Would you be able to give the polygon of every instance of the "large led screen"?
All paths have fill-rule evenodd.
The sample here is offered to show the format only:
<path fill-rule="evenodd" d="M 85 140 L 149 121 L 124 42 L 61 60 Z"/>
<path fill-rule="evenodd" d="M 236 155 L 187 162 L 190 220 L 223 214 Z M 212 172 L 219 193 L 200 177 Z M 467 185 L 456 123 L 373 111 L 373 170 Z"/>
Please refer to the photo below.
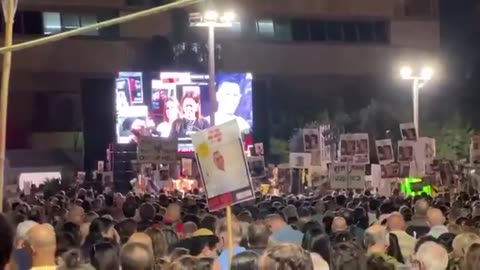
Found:
<path fill-rule="evenodd" d="M 116 82 L 117 128 L 117 143 L 135 143 L 139 135 L 147 135 L 178 138 L 180 151 L 190 152 L 192 148 L 190 135 L 200 130 L 210 127 L 210 116 L 211 104 L 208 87 L 208 75 L 190 73 L 186 72 L 161 72 L 144 74 L 137 72 L 120 72 Z M 215 124 L 221 124 L 233 119 L 237 120 L 242 131 L 249 132 L 253 125 L 252 100 L 252 77 L 250 73 L 218 73 L 216 77 L 216 89 L 217 109 L 215 115 Z"/>

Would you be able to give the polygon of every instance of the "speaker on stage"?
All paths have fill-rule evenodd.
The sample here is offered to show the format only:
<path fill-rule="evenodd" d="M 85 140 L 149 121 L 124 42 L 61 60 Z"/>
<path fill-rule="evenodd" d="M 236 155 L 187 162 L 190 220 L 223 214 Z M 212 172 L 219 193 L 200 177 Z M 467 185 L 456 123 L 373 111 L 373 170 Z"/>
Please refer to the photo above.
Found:
<path fill-rule="evenodd" d="M 83 120 L 84 152 L 84 168 L 87 173 L 96 169 L 97 161 L 106 159 L 106 150 L 111 142 L 115 142 L 115 98 L 114 94 L 115 81 L 113 77 L 110 79 L 88 79 L 82 80 L 81 87 L 82 110 Z M 86 174 L 91 176 L 90 172 Z M 93 179 L 85 179 L 89 181 Z"/>

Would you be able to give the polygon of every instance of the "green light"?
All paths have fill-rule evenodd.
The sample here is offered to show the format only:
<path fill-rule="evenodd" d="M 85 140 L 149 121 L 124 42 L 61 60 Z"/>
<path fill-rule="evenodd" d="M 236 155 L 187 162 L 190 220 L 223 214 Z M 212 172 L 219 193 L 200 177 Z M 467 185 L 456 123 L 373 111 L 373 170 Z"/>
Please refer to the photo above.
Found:
<path fill-rule="evenodd" d="M 416 178 L 410 177 L 409 178 L 405 178 L 403 182 L 401 184 L 401 191 L 409 196 L 412 196 L 419 195 L 424 192 L 425 193 L 431 196 L 432 196 L 432 189 L 431 185 L 422 184 L 423 182 L 424 181 L 420 178 Z"/>

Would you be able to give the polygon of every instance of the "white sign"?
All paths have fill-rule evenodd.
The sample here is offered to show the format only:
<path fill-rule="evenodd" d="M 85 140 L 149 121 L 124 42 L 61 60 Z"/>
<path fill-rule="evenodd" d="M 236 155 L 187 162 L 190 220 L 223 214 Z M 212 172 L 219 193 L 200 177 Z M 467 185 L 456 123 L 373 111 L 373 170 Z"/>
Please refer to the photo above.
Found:
<path fill-rule="evenodd" d="M 137 158 L 139 163 L 160 164 L 158 163 L 167 164 L 173 163 L 176 161 L 177 147 L 177 142 L 178 141 L 159 137 L 141 136 L 137 148 Z"/>
<path fill-rule="evenodd" d="M 363 189 L 366 187 L 366 183 L 365 178 L 366 178 L 365 171 L 365 165 L 351 165 L 348 172 L 348 189 Z"/>
<path fill-rule="evenodd" d="M 327 164 L 331 162 L 331 146 L 325 144 L 326 140 L 325 135 L 324 137 L 323 133 L 331 129 L 329 125 L 323 125 L 319 127 L 320 143 L 319 141 L 320 149 L 321 161 L 322 165 L 323 163 Z"/>
<path fill-rule="evenodd" d="M 402 140 L 416 141 L 418 137 L 417 134 L 417 132 L 415 128 L 414 123 L 403 123 L 401 124 L 400 125 L 400 130 L 402 138 Z"/>
<path fill-rule="evenodd" d="M 414 141 L 410 141 L 405 140 L 401 141 L 398 141 L 398 162 L 408 162 L 408 163 L 414 160 L 414 151 L 416 144 Z"/>
<path fill-rule="evenodd" d="M 208 207 L 210 211 L 222 209 L 229 205 L 233 205 L 245 201 L 250 200 L 254 198 L 254 189 L 246 159 L 243 149 L 243 143 L 241 139 L 239 126 L 236 120 L 233 120 L 221 125 L 209 128 L 198 132 L 192 135 L 192 141 L 195 147 L 198 164 L 208 201 Z"/>
<path fill-rule="evenodd" d="M 330 188 L 333 189 L 346 189 L 348 185 L 347 183 L 347 179 L 348 167 L 346 163 L 332 163 L 330 166 L 329 170 Z"/>
<path fill-rule="evenodd" d="M 340 134 L 340 162 L 347 162 L 352 164 L 361 165 L 367 164 L 370 162 L 369 157 L 369 139 L 368 134 L 364 133 L 360 133 L 356 134 Z"/>
<path fill-rule="evenodd" d="M 255 154 L 258 156 L 264 156 L 264 147 L 263 143 L 256 143 L 254 144 Z"/>
<path fill-rule="evenodd" d="M 291 168 L 306 168 L 310 167 L 311 163 L 311 154 L 309 153 L 290 153 L 289 157 L 290 165 Z"/>
<path fill-rule="evenodd" d="M 379 162 L 379 164 L 388 164 L 394 162 L 395 158 L 394 156 L 393 145 L 391 139 L 385 139 L 383 140 L 376 140 L 376 151 Z"/>
<path fill-rule="evenodd" d="M 309 152 L 313 150 L 320 150 L 320 138 L 319 129 L 303 129 L 303 136 L 304 150 L 305 152 Z"/>

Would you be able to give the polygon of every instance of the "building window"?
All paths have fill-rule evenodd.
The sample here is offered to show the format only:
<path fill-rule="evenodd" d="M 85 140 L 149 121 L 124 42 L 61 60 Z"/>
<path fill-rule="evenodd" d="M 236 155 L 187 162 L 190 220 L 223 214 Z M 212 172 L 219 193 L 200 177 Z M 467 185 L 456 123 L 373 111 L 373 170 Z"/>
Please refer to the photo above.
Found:
<path fill-rule="evenodd" d="M 241 22 L 238 21 L 234 21 L 232 24 L 231 31 L 237 33 L 241 33 L 242 31 L 242 26 Z"/>
<path fill-rule="evenodd" d="M 327 40 L 330 41 L 343 41 L 343 34 L 342 23 L 338 22 L 328 22 L 327 25 Z"/>
<path fill-rule="evenodd" d="M 344 41 L 347 42 L 357 42 L 358 40 L 357 27 L 357 23 L 355 22 L 345 22 L 347 23 L 343 23 L 343 27 Z"/>
<path fill-rule="evenodd" d="M 358 22 L 357 24 L 358 36 L 358 40 L 361 42 L 373 42 L 375 39 L 373 27 L 373 23 L 371 22 Z"/>
<path fill-rule="evenodd" d="M 67 31 L 94 24 L 98 22 L 97 16 L 93 15 L 85 15 L 69 14 L 65 14 L 57 12 L 43 12 L 43 31 L 46 35 L 58 33 L 63 31 Z M 84 34 L 87 35 L 98 35 L 98 29 Z"/>
<path fill-rule="evenodd" d="M 292 39 L 291 30 L 291 25 L 289 21 L 287 20 L 275 19 L 274 22 L 274 33 L 275 39 L 282 40 L 290 40 Z"/>
<path fill-rule="evenodd" d="M 291 25 L 292 39 L 295 41 L 309 41 L 310 39 L 310 25 L 308 21 L 309 20 L 295 19 L 291 21 Z"/>
<path fill-rule="evenodd" d="M 327 40 L 326 23 L 323 21 L 312 21 L 310 24 L 311 40 L 314 41 L 323 41 Z"/>
<path fill-rule="evenodd" d="M 273 37 L 274 35 L 274 25 L 272 20 L 263 20 L 263 19 L 257 21 L 257 32 L 260 36 Z"/>

